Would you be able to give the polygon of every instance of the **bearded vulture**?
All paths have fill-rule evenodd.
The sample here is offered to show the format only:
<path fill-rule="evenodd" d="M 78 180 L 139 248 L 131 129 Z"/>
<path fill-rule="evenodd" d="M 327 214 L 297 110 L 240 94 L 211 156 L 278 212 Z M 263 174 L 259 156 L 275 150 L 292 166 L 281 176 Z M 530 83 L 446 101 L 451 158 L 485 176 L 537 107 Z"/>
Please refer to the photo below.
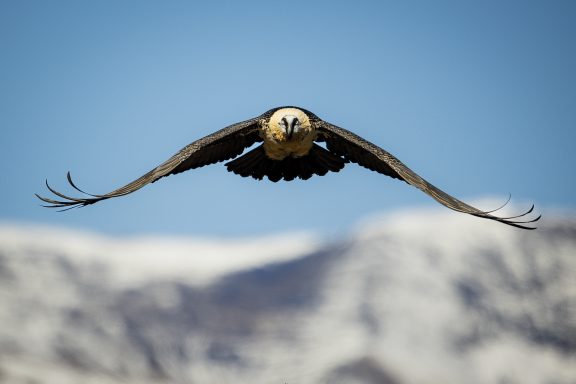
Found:
<path fill-rule="evenodd" d="M 136 180 L 109 193 L 100 195 L 88 194 L 76 186 L 68 171 L 67 178 L 72 188 L 88 196 L 80 198 L 67 196 L 55 190 L 46 182 L 47 189 L 63 200 L 56 200 L 35 194 L 38 198 L 47 203 L 46 207 L 66 209 L 89 205 L 106 199 L 127 195 L 166 176 L 230 159 L 225 165 L 229 171 L 244 177 L 252 177 L 260 181 L 265 177 L 274 182 L 281 180 L 289 181 L 298 178 L 306 180 L 315 175 L 323 176 L 330 171 L 338 172 L 349 162 L 356 163 L 373 171 L 404 181 L 421 190 L 443 205 L 453 210 L 492 220 L 523 229 L 536 229 L 530 223 L 536 222 L 541 216 L 531 219 L 524 218 L 533 211 L 534 205 L 526 212 L 517 216 L 501 217 L 491 214 L 495 211 L 482 211 L 459 200 L 432 185 L 410 169 L 394 156 L 383 149 L 351 132 L 327 122 L 305 109 L 296 107 L 281 107 L 272 109 L 257 117 L 231 125 L 187 145 L 169 159 Z M 240 156 L 245 149 L 261 141 L 259 146 Z M 325 142 L 325 148 L 316 143 Z"/>

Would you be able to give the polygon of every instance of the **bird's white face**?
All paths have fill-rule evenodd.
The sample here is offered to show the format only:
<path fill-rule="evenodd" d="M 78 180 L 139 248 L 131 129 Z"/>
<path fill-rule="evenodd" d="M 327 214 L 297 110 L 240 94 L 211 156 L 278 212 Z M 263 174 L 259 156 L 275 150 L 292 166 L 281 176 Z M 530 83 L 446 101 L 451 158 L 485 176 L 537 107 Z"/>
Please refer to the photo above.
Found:
<path fill-rule="evenodd" d="M 301 123 L 297 116 L 291 115 L 285 115 L 279 120 L 279 125 L 284 131 L 286 135 L 287 140 L 290 141 L 294 137 L 298 137 L 301 130 Z"/>
<path fill-rule="evenodd" d="M 279 160 L 289 156 L 302 156 L 308 153 L 315 138 L 315 134 L 308 116 L 302 110 L 295 108 L 283 108 L 276 111 L 270 118 L 267 124 L 262 127 L 261 136 L 264 140 L 264 146 L 268 156 L 273 159 Z"/>
<path fill-rule="evenodd" d="M 296 108 L 282 108 L 275 112 L 270 118 L 268 125 L 269 133 L 276 142 L 282 142 L 301 141 L 304 137 L 310 133 L 311 125 L 308 116 L 302 111 Z"/>

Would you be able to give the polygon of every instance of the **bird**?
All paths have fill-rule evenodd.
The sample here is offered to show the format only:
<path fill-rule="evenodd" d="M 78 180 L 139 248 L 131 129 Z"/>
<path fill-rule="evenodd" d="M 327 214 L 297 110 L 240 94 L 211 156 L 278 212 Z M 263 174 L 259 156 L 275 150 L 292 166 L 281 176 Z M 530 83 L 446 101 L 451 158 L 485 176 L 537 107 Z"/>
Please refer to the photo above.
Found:
<path fill-rule="evenodd" d="M 68 171 L 67 180 L 71 187 L 86 196 L 82 197 L 68 196 L 52 188 L 46 179 L 45 184 L 48 190 L 60 199 L 45 197 L 35 194 L 37 198 L 48 204 L 42 206 L 63 210 L 90 205 L 108 199 L 130 194 L 164 177 L 212 164 L 232 159 L 225 164 L 228 171 L 241 176 L 262 180 L 266 176 L 271 182 L 290 181 L 298 178 L 306 180 L 315 175 L 323 176 L 330 172 L 339 172 L 347 163 L 355 163 L 368 169 L 412 185 L 452 210 L 495 221 L 518 228 L 531 230 L 536 228 L 533 224 L 542 217 L 529 218 L 535 207 L 515 216 L 503 217 L 493 214 L 510 202 L 510 195 L 505 204 L 494 210 L 484 211 L 470 205 L 450 195 L 433 185 L 413 171 L 392 154 L 352 132 L 323 120 L 313 113 L 303 108 L 292 106 L 283 106 L 268 110 L 259 116 L 230 125 L 195 141 L 184 147 L 170 158 L 142 176 L 127 184 L 106 194 L 88 194 L 77 186 Z M 244 150 L 258 143 L 256 147 L 243 154 Z"/>

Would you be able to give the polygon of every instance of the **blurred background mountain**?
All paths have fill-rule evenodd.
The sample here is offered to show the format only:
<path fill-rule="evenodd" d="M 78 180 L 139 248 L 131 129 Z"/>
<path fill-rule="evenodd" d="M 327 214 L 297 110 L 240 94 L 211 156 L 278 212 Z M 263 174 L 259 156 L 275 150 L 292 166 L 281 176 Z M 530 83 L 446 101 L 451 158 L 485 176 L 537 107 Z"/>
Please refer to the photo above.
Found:
<path fill-rule="evenodd" d="M 350 235 L 337 239 L 317 239 L 299 234 L 253 239 L 115 238 L 65 230 L 10 226 L 0 227 L 0 382 L 5 383 L 263 383 L 576 383 L 576 220 L 549 217 L 538 231 L 524 231 L 456 214 L 431 212 L 409 212 L 363 222 Z M 227 268 L 218 261 L 228 260 Z"/>

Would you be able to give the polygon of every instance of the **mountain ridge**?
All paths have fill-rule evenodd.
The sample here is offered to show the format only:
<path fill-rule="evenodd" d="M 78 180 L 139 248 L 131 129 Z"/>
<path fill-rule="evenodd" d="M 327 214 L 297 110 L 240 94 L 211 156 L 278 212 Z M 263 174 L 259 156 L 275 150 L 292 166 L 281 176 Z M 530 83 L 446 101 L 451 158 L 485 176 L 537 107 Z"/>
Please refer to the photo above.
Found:
<path fill-rule="evenodd" d="M 216 239 L 212 249 L 205 239 L 202 247 L 177 240 L 192 257 L 217 250 L 232 260 L 234 254 L 256 250 L 271 257 L 248 258 L 227 271 L 220 269 L 209 278 L 145 270 L 141 279 L 115 277 L 114 268 L 126 268 L 108 255 L 85 258 L 66 251 L 68 242 L 80 241 L 91 246 L 102 241 L 109 245 L 95 248 L 95 253 L 127 249 L 125 239 L 98 237 L 86 240 L 74 232 L 63 231 L 61 240 L 48 230 L 49 244 L 37 233 L 27 242 L 28 228 L 13 229 L 0 228 L 0 378 L 7 383 L 64 383 L 207 383 L 211 382 L 292 383 L 574 383 L 576 372 L 576 222 L 569 218 L 548 218 L 537 231 L 527 232 L 438 212 L 408 212 L 360 223 L 348 236 L 324 241 L 305 235 L 234 241 L 226 248 Z M 159 254 L 167 262 L 177 263 L 169 268 L 187 270 L 181 259 Z M 110 246 L 109 241 L 123 243 L 118 249 Z M 300 248 L 293 244 L 303 238 Z"/>

